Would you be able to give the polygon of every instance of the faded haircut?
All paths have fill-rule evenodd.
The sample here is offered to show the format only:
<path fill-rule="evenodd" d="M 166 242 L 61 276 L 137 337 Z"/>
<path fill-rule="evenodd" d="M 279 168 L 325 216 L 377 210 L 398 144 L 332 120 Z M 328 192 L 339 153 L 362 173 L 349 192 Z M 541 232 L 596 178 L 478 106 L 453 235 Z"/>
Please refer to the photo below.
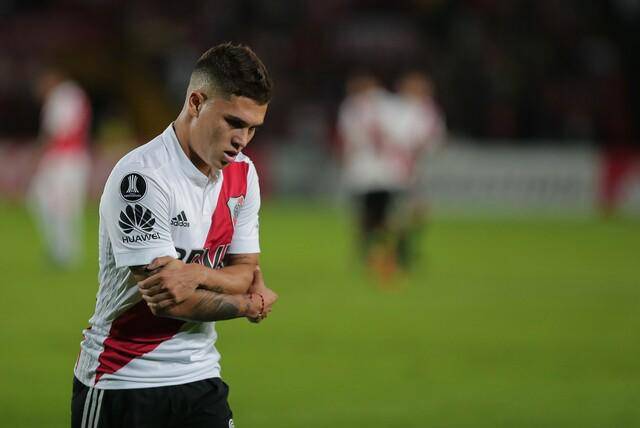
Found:
<path fill-rule="evenodd" d="M 228 43 L 224 43 L 213 47 L 206 51 L 198 60 L 191 75 L 189 90 L 200 89 L 210 89 L 217 95 L 228 99 L 232 95 L 250 98 L 260 105 L 264 105 L 270 101 L 272 92 L 272 82 L 265 66 L 255 53 L 248 47 L 244 45 Z"/>

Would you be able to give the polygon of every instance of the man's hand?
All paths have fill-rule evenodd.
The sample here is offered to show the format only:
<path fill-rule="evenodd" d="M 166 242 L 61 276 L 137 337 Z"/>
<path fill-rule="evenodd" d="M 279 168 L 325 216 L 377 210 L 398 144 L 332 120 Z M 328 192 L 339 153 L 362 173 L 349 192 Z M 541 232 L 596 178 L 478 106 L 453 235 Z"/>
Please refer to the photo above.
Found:
<path fill-rule="evenodd" d="M 180 303 L 186 300 L 194 291 L 202 281 L 204 274 L 203 270 L 204 266 L 197 264 L 186 264 L 179 260 L 169 257 L 156 258 L 146 269 L 154 273 L 148 278 L 138 282 L 138 287 L 143 299 L 145 300 L 154 315 L 166 308 Z"/>
<path fill-rule="evenodd" d="M 247 317 L 250 321 L 256 323 L 267 317 L 267 315 L 271 312 L 273 304 L 275 303 L 278 298 L 277 294 L 265 285 L 262 273 L 259 266 L 255 267 L 253 283 L 247 292 L 256 296 L 252 300 L 260 299 L 260 294 L 264 302 L 264 308 L 262 301 L 258 302 L 258 314 L 252 314 Z M 260 313 L 260 308 L 263 311 Z"/>
<path fill-rule="evenodd" d="M 173 269 L 178 269 L 182 268 L 185 264 L 183 261 L 169 256 L 163 256 L 154 259 L 146 268 L 152 275 L 159 272 L 160 270 Z"/>

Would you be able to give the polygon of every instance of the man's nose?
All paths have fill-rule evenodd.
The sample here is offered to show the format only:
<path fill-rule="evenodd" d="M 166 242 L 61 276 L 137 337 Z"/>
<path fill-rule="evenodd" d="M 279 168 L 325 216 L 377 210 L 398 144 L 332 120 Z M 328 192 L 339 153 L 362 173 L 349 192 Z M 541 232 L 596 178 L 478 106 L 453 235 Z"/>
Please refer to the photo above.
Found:
<path fill-rule="evenodd" d="M 232 138 L 232 142 L 235 148 L 241 150 L 245 148 L 249 141 L 249 132 L 247 128 L 243 129 L 236 135 Z"/>

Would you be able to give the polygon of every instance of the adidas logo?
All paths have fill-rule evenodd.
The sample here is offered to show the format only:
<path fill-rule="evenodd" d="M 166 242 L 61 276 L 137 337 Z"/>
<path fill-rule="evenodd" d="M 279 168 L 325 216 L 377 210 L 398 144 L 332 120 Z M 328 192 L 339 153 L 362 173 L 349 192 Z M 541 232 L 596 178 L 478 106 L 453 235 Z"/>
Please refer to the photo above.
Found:
<path fill-rule="evenodd" d="M 184 211 L 181 211 L 181 213 L 171 219 L 171 222 L 170 222 L 172 226 L 185 227 L 189 227 L 190 225 L 189 221 L 187 219 L 186 215 Z"/>

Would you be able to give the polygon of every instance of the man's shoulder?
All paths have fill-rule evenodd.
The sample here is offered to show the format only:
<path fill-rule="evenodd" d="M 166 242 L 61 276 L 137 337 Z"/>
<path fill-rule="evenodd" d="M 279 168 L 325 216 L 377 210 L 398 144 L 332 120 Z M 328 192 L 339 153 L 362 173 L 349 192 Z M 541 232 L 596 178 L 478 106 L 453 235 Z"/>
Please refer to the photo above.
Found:
<path fill-rule="evenodd" d="M 166 165 L 171 161 L 170 156 L 163 139 L 163 134 L 161 134 L 148 142 L 132 150 L 123 156 L 117 163 L 113 169 L 112 174 L 117 174 L 126 173 L 132 171 L 144 172 L 146 174 L 155 175 Z"/>
<path fill-rule="evenodd" d="M 113 168 L 106 182 L 101 199 L 101 204 L 106 197 L 118 199 L 117 194 L 129 202 L 135 202 L 143 197 L 151 186 L 159 192 L 166 195 L 166 190 L 171 188 L 166 184 L 171 181 L 171 177 L 166 177 L 167 171 L 171 171 L 171 157 L 161 134 L 147 143 L 132 150 L 122 157 Z"/>

